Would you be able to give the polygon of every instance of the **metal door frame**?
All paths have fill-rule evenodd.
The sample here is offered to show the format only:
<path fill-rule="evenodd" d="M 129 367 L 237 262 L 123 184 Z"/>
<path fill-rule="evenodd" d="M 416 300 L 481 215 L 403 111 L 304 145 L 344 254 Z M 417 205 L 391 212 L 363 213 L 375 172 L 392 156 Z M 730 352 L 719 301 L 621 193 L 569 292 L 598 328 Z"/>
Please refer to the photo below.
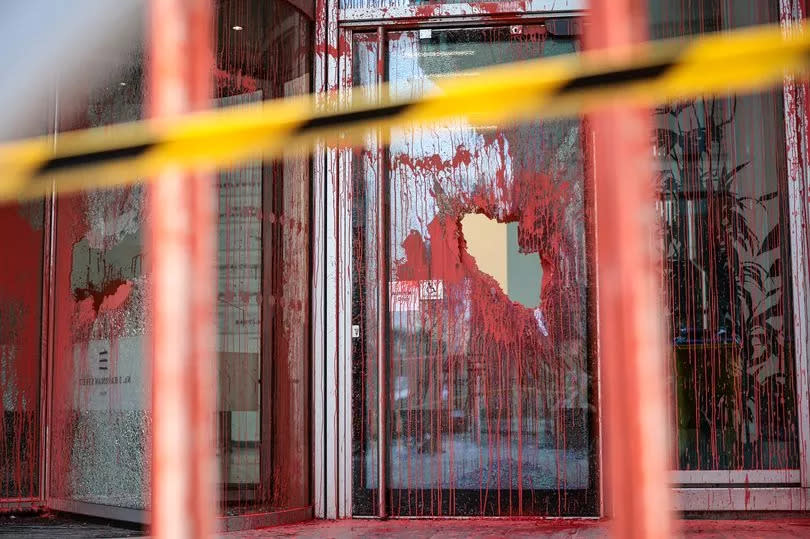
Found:
<path fill-rule="evenodd" d="M 313 168 L 316 192 L 323 193 L 323 206 L 316 205 L 314 226 L 325 233 L 315 235 L 314 256 L 323 256 L 323 269 L 313 277 L 313 291 L 318 297 L 313 299 L 313 375 L 314 505 L 316 518 L 343 518 L 352 516 L 352 452 L 351 359 L 351 148 L 322 146 L 317 149 Z M 336 0 L 327 0 L 326 20 L 316 20 L 316 39 L 326 39 L 321 47 L 316 41 L 316 90 L 326 99 L 344 102 L 350 98 L 352 85 L 352 33 L 358 31 L 377 34 L 379 43 L 383 44 L 386 31 L 430 27 L 504 25 L 554 17 L 572 16 L 580 13 L 584 2 L 577 0 L 563 2 L 543 1 L 472 4 L 441 4 L 417 7 L 358 9 L 338 9 Z M 601 449 L 598 454 L 597 468 L 601 468 Z M 384 49 L 380 45 L 378 54 L 385 55 Z M 534 6 L 534 12 L 524 6 Z"/>

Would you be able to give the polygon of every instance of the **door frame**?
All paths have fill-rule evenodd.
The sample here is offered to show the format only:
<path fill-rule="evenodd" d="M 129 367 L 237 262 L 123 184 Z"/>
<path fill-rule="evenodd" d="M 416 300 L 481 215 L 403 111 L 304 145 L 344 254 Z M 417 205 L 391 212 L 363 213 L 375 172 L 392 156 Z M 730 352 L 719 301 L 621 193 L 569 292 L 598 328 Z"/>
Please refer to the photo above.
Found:
<path fill-rule="evenodd" d="M 315 236 L 322 239 L 312 250 L 324 255 L 323 273 L 315 277 L 314 290 L 321 290 L 320 298 L 313 307 L 313 362 L 324 367 L 314 369 L 313 393 L 315 508 L 315 518 L 346 518 L 352 516 L 352 438 L 351 265 L 352 210 L 351 205 L 351 148 L 321 145 L 318 149 L 314 166 L 316 189 L 322 190 L 324 203 L 320 216 L 314 220 L 314 225 L 325 232 Z M 379 54 L 385 54 L 383 45 L 387 31 L 468 26 L 503 26 L 579 14 L 584 2 L 571 0 L 551 9 L 554 2 L 529 2 L 546 9 L 536 12 L 516 8 L 513 2 L 482 4 L 452 4 L 388 9 L 336 9 L 337 0 L 329 0 L 340 18 L 334 24 L 324 23 L 325 36 L 316 30 L 316 37 L 326 37 L 328 45 L 320 49 L 334 51 L 322 57 L 324 73 L 318 85 L 319 70 L 316 62 L 316 90 L 338 102 L 348 103 L 352 89 L 352 36 L 354 32 L 377 33 Z M 597 432 L 597 470 L 601 470 L 601 432 Z M 598 387 L 598 373 L 594 372 L 595 382 Z M 601 493 L 601 474 L 597 474 Z M 598 497 L 600 515 L 602 499 Z"/>
<path fill-rule="evenodd" d="M 799 424 L 800 447 L 807 447 L 810 439 L 810 293 L 807 289 L 810 278 L 810 208 L 807 197 L 810 189 L 810 148 L 807 137 L 810 133 L 808 121 L 810 90 L 810 82 L 797 83 L 793 77 L 785 79 L 784 96 L 788 196 L 793 299 L 795 353 L 797 378 L 796 382 Z M 807 12 L 807 0 L 780 0 L 780 22 L 786 33 L 797 30 Z M 810 492 L 810 452 L 802 450 L 800 458 L 800 485 L 805 490 L 805 499 Z"/>

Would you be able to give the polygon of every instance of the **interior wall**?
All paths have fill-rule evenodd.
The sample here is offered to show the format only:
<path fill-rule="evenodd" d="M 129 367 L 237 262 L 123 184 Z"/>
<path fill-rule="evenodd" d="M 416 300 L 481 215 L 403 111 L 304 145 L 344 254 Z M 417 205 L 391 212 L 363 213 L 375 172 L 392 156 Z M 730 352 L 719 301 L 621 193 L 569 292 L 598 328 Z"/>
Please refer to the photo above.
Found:
<path fill-rule="evenodd" d="M 4 237 L 0 244 L 0 348 L 0 407 L 3 413 L 0 422 L 0 498 L 6 499 L 35 497 L 39 495 L 40 460 L 40 378 L 42 312 L 42 287 L 44 240 L 44 202 L 40 200 L 26 203 L 7 203 L 0 206 L 0 229 Z"/>

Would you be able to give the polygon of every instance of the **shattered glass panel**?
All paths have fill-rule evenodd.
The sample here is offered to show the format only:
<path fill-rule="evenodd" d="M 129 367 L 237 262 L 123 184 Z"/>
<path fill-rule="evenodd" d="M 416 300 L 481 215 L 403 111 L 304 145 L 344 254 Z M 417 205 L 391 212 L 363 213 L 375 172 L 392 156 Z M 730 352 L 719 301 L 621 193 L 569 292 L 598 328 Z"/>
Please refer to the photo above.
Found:
<path fill-rule="evenodd" d="M 309 416 L 310 195 L 309 158 L 292 155 L 274 163 L 248 162 L 216 174 L 219 216 L 217 265 L 219 330 L 217 347 L 219 395 L 216 417 L 222 511 L 229 515 L 305 506 L 310 503 Z M 144 185 L 58 197 L 56 211 L 55 295 L 51 494 L 57 498 L 137 509 L 149 507 L 151 405 L 149 391 L 147 320 L 149 309 L 144 227 L 148 220 Z M 309 93 L 312 57 L 311 22 L 285 1 L 223 0 L 215 4 L 216 53 L 212 79 L 216 105 L 244 106 L 256 101 Z M 144 116 L 146 62 L 141 48 L 123 65 L 112 66 L 108 83 L 86 91 L 86 100 L 63 113 L 59 128 L 66 130 L 134 120 Z"/>
<path fill-rule="evenodd" d="M 354 227 L 355 279 L 355 311 L 362 325 L 375 311 L 376 270 L 368 271 L 375 251 L 383 247 L 388 253 L 389 287 L 386 339 L 388 368 L 387 424 L 389 508 L 393 515 L 584 515 L 596 512 L 594 441 L 590 414 L 591 392 L 589 269 L 586 256 L 584 163 L 579 119 L 472 128 L 461 120 L 423 128 L 396 128 L 383 167 L 368 148 L 354 159 L 353 180 L 365 195 L 355 195 Z M 542 24 L 519 27 L 395 32 L 388 34 L 386 76 L 396 97 L 411 97 L 436 88 L 446 75 L 497 63 L 576 52 L 577 40 L 552 36 Z M 355 395 L 355 434 L 362 419 L 367 436 L 355 440 L 355 511 L 371 512 L 372 491 L 376 486 L 375 427 L 365 422 L 376 417 L 376 383 L 365 374 L 362 396 Z M 371 323 L 353 343 L 367 352 L 353 354 L 365 373 L 374 372 L 376 355 L 368 353 L 378 330 Z M 355 85 L 370 81 L 368 61 L 380 65 L 365 42 L 357 40 L 354 47 Z M 388 244 L 381 244 L 375 233 L 375 220 L 387 215 Z M 388 182 L 386 201 L 372 199 L 379 181 Z"/>
<path fill-rule="evenodd" d="M 51 427 L 51 496 L 58 498 L 145 510 L 148 505 L 150 407 L 146 325 L 148 276 L 145 272 L 144 251 L 145 191 L 141 184 L 127 187 L 58 197 L 56 206 L 53 397 Z M 111 69 L 111 78 L 104 85 L 89 92 L 89 105 L 74 106 L 72 119 L 59 125 L 64 129 L 98 126 L 143 118 L 144 74 L 144 51 L 134 50 L 127 64 Z"/>

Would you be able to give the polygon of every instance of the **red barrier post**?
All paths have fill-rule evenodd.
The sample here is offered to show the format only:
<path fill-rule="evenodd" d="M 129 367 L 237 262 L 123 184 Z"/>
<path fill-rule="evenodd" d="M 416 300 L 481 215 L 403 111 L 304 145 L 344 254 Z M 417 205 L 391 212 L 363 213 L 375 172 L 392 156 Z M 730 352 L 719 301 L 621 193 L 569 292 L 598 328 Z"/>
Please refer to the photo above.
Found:
<path fill-rule="evenodd" d="M 593 139 L 593 176 L 595 195 L 600 354 L 606 487 L 608 515 L 613 519 L 612 534 L 623 539 L 665 537 L 671 534 L 668 443 L 666 364 L 659 287 L 661 272 L 656 241 L 655 193 L 652 177 L 652 128 L 649 111 L 637 107 L 611 106 L 592 115 Z M 627 55 L 627 46 L 647 38 L 647 0 L 594 0 L 590 5 L 590 23 L 586 28 L 586 47 L 592 49 L 610 48 L 618 59 Z"/>
<path fill-rule="evenodd" d="M 151 260 L 152 409 L 153 415 L 152 448 L 152 533 L 155 537 L 176 539 L 210 537 L 215 532 L 217 483 L 214 447 L 215 367 L 215 192 L 210 174 L 168 170 L 149 186 L 149 235 L 148 254 Z M 211 90 L 211 28 L 212 12 L 210 0 L 152 0 L 149 18 L 149 106 L 152 117 L 163 117 L 181 114 L 208 107 Z"/>

